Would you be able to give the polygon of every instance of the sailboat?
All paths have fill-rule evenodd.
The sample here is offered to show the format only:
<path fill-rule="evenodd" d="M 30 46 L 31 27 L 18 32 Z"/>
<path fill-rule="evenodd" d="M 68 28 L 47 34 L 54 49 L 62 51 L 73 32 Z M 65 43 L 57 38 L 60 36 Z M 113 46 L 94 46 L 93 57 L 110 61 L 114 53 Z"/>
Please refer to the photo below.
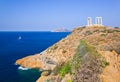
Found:
<path fill-rule="evenodd" d="M 23 38 L 20 36 L 17 38 L 20 40 Z"/>

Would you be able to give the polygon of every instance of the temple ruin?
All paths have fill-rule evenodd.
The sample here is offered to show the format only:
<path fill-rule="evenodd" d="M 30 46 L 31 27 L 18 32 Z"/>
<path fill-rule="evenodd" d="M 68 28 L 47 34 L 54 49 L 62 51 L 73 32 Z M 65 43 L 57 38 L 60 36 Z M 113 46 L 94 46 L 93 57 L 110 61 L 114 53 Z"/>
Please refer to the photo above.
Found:
<path fill-rule="evenodd" d="M 89 17 L 87 19 L 87 26 L 93 26 L 94 25 L 99 26 L 103 26 L 102 23 L 102 17 L 96 17 L 95 19 L 95 23 L 93 25 L 92 20 L 92 19 L 93 18 Z"/>

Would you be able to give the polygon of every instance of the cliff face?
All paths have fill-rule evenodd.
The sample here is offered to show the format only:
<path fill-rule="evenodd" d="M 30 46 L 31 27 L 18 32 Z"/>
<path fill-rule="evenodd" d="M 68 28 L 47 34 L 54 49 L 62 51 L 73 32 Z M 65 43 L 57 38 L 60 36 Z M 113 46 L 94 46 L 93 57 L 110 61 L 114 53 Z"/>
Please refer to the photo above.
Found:
<path fill-rule="evenodd" d="M 120 54 L 120 29 L 116 29 L 108 27 L 98 26 L 92 26 L 90 27 L 81 27 L 74 29 L 72 33 L 65 38 L 61 40 L 55 44 L 39 54 L 34 55 L 23 58 L 16 61 L 16 64 L 18 64 L 24 67 L 35 68 L 39 68 L 43 70 L 52 70 L 52 71 L 49 75 L 45 76 L 44 75 L 36 81 L 39 82 L 44 82 L 48 81 L 57 82 L 100 82 L 120 82 Z M 83 41 L 83 45 L 82 43 Z"/>

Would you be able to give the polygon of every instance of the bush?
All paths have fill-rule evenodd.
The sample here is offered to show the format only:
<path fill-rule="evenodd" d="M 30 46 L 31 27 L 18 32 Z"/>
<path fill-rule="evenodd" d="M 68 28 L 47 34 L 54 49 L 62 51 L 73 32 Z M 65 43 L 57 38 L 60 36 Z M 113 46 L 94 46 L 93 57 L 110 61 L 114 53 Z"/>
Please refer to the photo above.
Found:
<path fill-rule="evenodd" d="M 114 32 L 120 32 L 120 30 L 114 30 Z"/>
<path fill-rule="evenodd" d="M 86 35 L 89 35 L 93 33 L 89 31 L 86 31 Z"/>
<path fill-rule="evenodd" d="M 106 30 L 101 30 L 101 32 L 106 33 L 108 31 Z"/>
<path fill-rule="evenodd" d="M 67 82 L 72 82 L 72 80 L 68 80 Z"/>
<path fill-rule="evenodd" d="M 109 33 L 113 33 L 115 31 L 110 29 L 106 31 Z"/>
<path fill-rule="evenodd" d="M 52 72 L 53 76 L 54 75 L 60 74 L 62 77 L 66 76 L 64 75 L 70 73 L 71 75 L 71 67 L 69 62 L 68 62 L 64 64 L 57 65 L 53 71 Z"/>
<path fill-rule="evenodd" d="M 63 49 L 62 53 L 66 53 L 68 51 L 64 50 Z"/>
<path fill-rule="evenodd" d="M 54 50 L 58 48 L 57 44 L 56 46 L 55 44 L 53 50 L 54 48 Z"/>
<path fill-rule="evenodd" d="M 69 63 L 69 62 L 65 64 L 60 70 L 60 74 L 63 78 L 65 75 L 66 74 L 71 73 L 69 74 L 73 73 L 71 71 L 71 67 Z"/>
<path fill-rule="evenodd" d="M 99 36 L 106 36 L 106 34 L 102 34 Z"/>
<path fill-rule="evenodd" d="M 101 63 L 103 64 L 101 64 L 103 68 L 104 68 L 109 65 L 109 62 L 105 61 L 107 60 L 102 60 Z"/>

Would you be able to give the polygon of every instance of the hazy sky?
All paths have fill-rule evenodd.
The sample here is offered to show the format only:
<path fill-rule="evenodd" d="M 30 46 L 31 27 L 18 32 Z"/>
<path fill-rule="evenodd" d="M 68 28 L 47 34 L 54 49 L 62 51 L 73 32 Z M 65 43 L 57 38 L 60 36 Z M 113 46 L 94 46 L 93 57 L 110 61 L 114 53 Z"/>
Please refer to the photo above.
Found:
<path fill-rule="evenodd" d="M 104 25 L 113 26 L 120 26 L 120 0 L 0 0 L 0 31 L 35 31 L 50 30 L 58 28 L 66 28 L 71 29 L 77 26 L 87 25 L 86 24 L 87 17 L 91 16 L 93 19 L 94 20 L 96 16 L 102 16 L 103 18 L 103 23 Z"/>

